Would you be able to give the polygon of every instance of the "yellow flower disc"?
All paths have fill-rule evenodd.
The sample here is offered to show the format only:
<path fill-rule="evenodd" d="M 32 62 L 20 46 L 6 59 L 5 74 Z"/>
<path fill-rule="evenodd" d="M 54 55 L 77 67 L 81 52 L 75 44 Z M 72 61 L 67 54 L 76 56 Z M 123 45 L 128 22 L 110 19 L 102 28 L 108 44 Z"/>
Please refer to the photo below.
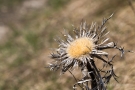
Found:
<path fill-rule="evenodd" d="M 69 57 L 74 58 L 78 58 L 82 56 L 83 55 L 85 55 L 91 52 L 94 47 L 94 43 L 93 43 L 92 39 L 91 39 L 87 37 L 81 37 L 83 38 L 79 38 L 70 43 L 68 47 L 67 48 L 67 53 Z"/>

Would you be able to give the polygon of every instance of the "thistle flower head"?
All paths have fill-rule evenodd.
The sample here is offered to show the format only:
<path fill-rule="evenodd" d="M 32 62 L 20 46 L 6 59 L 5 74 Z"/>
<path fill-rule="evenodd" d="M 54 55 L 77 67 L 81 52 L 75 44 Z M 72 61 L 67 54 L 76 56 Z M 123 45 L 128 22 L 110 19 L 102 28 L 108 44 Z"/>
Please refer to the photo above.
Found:
<path fill-rule="evenodd" d="M 108 33 L 105 26 L 104 26 L 107 21 L 111 18 L 113 14 L 108 18 L 107 19 L 103 19 L 102 24 L 99 26 L 96 25 L 96 23 L 92 23 L 90 27 L 85 23 L 87 22 L 81 22 L 80 29 L 74 28 L 73 33 L 74 31 L 75 35 L 74 37 L 66 33 L 63 35 L 66 36 L 66 40 L 57 39 L 56 41 L 59 43 L 59 47 L 56 50 L 56 52 L 51 54 L 51 58 L 56 60 L 56 61 L 48 66 L 52 69 L 50 70 L 56 70 L 60 69 L 62 73 L 66 72 L 66 71 L 75 67 L 75 66 L 80 67 L 81 67 L 81 70 L 84 76 L 82 79 L 82 81 L 78 81 L 77 84 L 83 83 L 82 84 L 82 86 L 83 86 L 87 89 L 85 90 L 91 90 L 88 86 L 84 86 L 87 85 L 90 81 L 92 90 L 106 90 L 106 86 L 104 85 L 108 84 L 112 76 L 116 81 L 116 77 L 117 77 L 114 72 L 113 67 L 112 60 L 114 59 L 115 55 L 110 59 L 108 57 L 109 54 L 103 50 L 107 49 L 111 49 L 109 48 L 115 49 L 119 49 L 117 50 L 121 51 L 121 57 L 125 52 L 123 48 L 117 46 L 116 43 L 112 42 L 110 42 L 108 43 L 109 38 L 105 38 Z M 98 71 L 97 67 L 94 62 L 94 58 L 96 58 L 104 63 L 103 68 L 99 70 Z M 105 66 L 111 68 L 108 70 L 103 70 L 103 69 Z M 82 89 L 83 90 L 84 90 L 83 87 L 80 86 Z M 101 72 L 105 73 L 101 75 Z M 74 87 L 74 89 L 76 85 L 75 83 Z"/>
<path fill-rule="evenodd" d="M 66 36 L 66 40 L 65 41 L 60 39 L 55 40 L 59 43 L 59 47 L 56 50 L 56 52 L 51 54 L 51 57 L 57 61 L 55 63 L 50 65 L 51 69 L 57 69 L 61 68 L 62 72 L 66 72 L 69 68 L 71 68 L 75 66 L 82 66 L 86 64 L 88 60 L 93 59 L 95 57 L 101 59 L 102 56 L 108 56 L 108 53 L 102 50 L 109 48 L 114 48 L 114 44 L 115 45 L 113 42 L 107 43 L 106 42 L 110 39 L 106 38 L 105 39 L 105 35 L 109 34 L 108 33 L 106 30 L 106 26 L 105 28 L 104 25 L 107 20 L 105 22 L 105 19 L 101 26 L 97 26 L 96 23 L 92 23 L 90 27 L 84 22 L 82 21 L 79 29 L 75 28 L 74 28 L 73 32 L 75 33 L 75 38 L 74 38 L 70 35 L 66 33 L 63 35 Z"/>

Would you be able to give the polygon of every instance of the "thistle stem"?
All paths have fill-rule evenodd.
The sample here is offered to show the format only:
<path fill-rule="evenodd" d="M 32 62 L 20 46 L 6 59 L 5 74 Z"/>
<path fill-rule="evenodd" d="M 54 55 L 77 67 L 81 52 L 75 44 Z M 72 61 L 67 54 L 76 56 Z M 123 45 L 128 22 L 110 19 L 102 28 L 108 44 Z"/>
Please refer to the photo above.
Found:
<path fill-rule="evenodd" d="M 94 74 L 96 74 L 94 70 L 91 66 L 91 65 L 87 59 L 87 66 L 86 66 L 90 76 L 92 80 L 91 81 L 91 87 L 92 89 L 97 90 L 99 90 L 97 88 L 96 75 Z M 94 89 L 94 88 L 95 88 L 96 89 Z"/>

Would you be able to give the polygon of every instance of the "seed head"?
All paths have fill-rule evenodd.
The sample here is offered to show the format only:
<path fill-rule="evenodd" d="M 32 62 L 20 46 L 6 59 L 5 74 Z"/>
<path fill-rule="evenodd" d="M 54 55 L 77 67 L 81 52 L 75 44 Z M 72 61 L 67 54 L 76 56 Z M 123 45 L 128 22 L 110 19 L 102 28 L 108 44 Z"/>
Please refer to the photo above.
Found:
<path fill-rule="evenodd" d="M 109 38 L 105 37 L 108 33 L 105 26 L 104 26 L 107 21 L 111 18 L 113 14 L 108 18 L 103 20 L 102 24 L 99 26 L 96 25 L 96 23 L 92 23 L 90 27 L 85 23 L 87 22 L 81 22 L 80 28 L 78 29 L 74 28 L 75 38 L 74 38 L 68 34 L 64 34 L 65 37 L 66 35 L 66 39 L 65 41 L 60 39 L 56 41 L 59 43 L 59 47 L 56 50 L 56 52 L 51 54 L 51 58 L 56 60 L 56 61 L 48 66 L 52 69 L 50 70 L 56 70 L 60 69 L 62 73 L 66 72 L 66 71 L 75 67 L 75 66 L 80 67 L 84 77 L 83 76 L 82 81 L 78 81 L 77 84 L 83 83 L 82 84 L 88 90 L 106 90 L 106 86 L 109 82 L 112 76 L 116 81 L 116 77 L 117 77 L 114 72 L 113 67 L 112 60 L 114 59 L 115 55 L 114 55 L 110 60 L 108 56 L 109 54 L 103 50 L 108 49 L 119 49 L 117 50 L 121 51 L 121 57 L 125 52 L 123 48 L 117 46 L 116 43 L 112 42 L 108 42 Z M 101 62 L 103 63 L 103 68 L 99 69 L 99 67 L 98 69 L 94 62 L 94 58 L 96 58 Z M 90 80 L 91 84 L 91 88 L 93 89 L 89 89 L 87 85 Z M 108 70 L 104 70 L 104 68 L 105 66 L 111 68 Z M 74 89 L 76 85 L 75 83 L 74 87 Z M 101 74 L 102 73 L 104 74 Z"/>
<path fill-rule="evenodd" d="M 67 51 L 66 49 L 67 54 L 70 58 L 74 58 L 79 59 L 77 58 L 84 56 L 82 55 L 86 55 L 90 53 L 91 53 L 94 47 L 94 45 L 93 40 L 87 37 L 81 37 L 83 38 L 79 38 L 70 43 L 67 47 Z"/>

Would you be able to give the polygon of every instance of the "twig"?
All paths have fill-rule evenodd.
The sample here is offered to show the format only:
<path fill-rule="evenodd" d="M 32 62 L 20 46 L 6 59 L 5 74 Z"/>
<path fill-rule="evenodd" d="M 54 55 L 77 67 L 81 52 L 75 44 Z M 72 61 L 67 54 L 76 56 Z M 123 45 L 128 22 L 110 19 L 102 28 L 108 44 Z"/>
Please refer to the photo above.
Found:
<path fill-rule="evenodd" d="M 72 75 L 76 82 L 79 82 L 77 80 L 70 70 L 68 70 L 71 75 Z M 78 84 L 82 89 L 83 87 Z"/>

